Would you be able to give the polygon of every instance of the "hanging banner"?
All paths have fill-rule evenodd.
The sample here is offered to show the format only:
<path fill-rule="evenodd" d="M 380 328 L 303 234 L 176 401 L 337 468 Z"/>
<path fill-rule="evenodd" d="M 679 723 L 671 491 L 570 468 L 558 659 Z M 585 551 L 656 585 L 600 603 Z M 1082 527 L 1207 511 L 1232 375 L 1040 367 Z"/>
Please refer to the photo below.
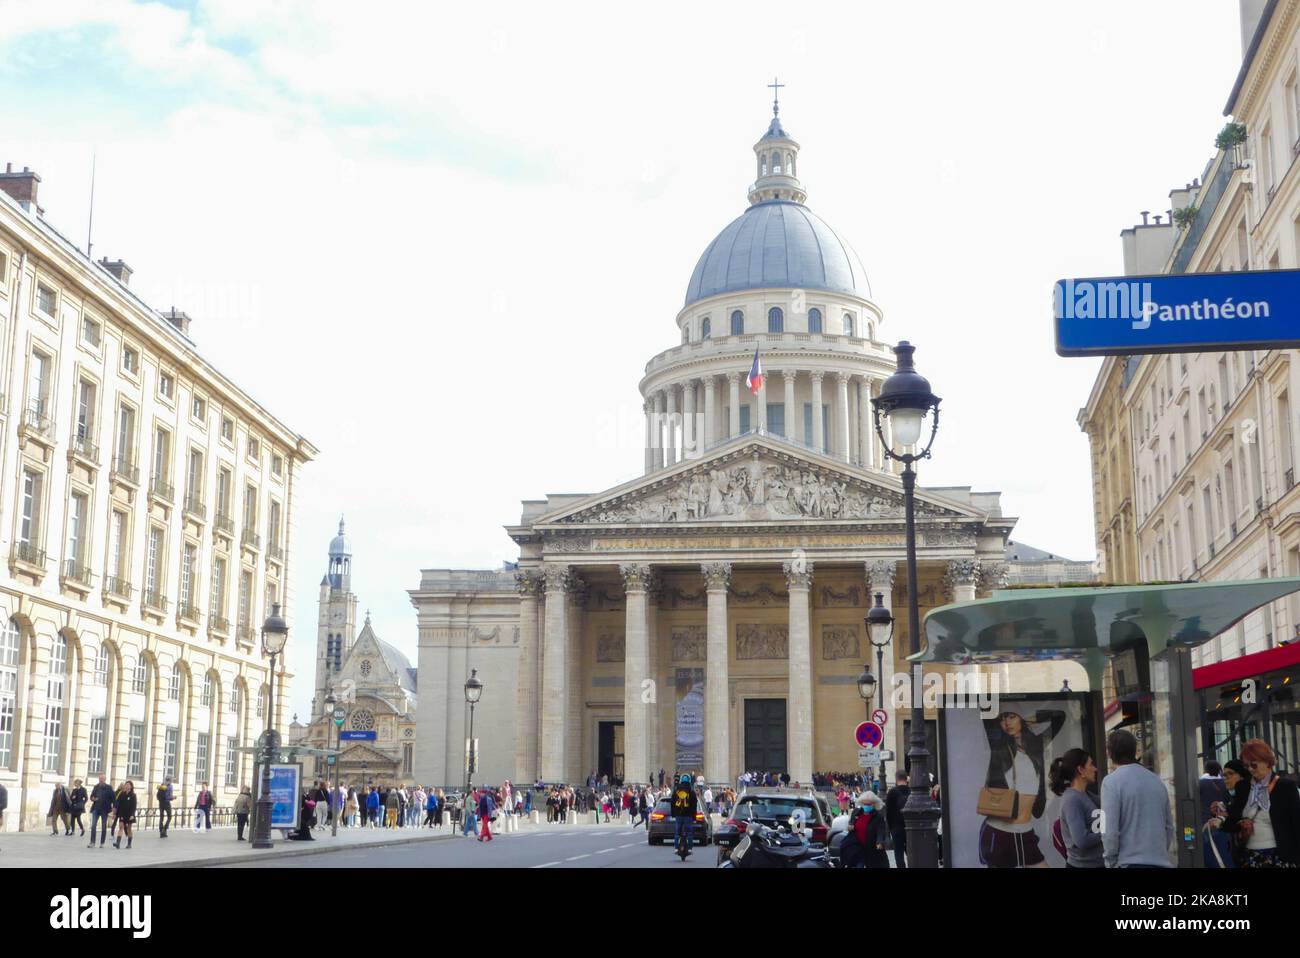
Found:
<path fill-rule="evenodd" d="M 675 716 L 676 772 L 702 772 L 704 763 L 705 670 L 701 668 L 678 668 L 675 673 Z"/>

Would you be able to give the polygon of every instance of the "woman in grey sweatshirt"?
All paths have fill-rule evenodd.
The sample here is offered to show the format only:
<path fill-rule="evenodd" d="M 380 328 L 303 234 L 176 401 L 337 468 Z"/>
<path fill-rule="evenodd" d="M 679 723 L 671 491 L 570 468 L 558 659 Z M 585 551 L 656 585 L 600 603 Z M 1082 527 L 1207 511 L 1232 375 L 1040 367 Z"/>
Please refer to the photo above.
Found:
<path fill-rule="evenodd" d="M 1052 762 L 1049 773 L 1050 789 L 1054 794 L 1063 796 L 1060 811 L 1061 836 L 1067 850 L 1067 868 L 1104 868 L 1102 835 L 1100 829 L 1094 830 L 1093 825 L 1098 806 L 1088 789 L 1096 781 L 1097 767 L 1088 752 L 1079 748 L 1072 748 Z"/>

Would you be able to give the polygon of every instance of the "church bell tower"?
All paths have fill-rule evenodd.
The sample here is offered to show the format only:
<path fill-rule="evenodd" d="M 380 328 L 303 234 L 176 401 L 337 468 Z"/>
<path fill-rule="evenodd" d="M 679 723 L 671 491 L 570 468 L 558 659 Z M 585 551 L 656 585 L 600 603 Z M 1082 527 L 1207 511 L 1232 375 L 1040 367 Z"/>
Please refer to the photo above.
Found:
<path fill-rule="evenodd" d="M 324 699 L 333 688 L 337 699 L 339 691 L 335 686 L 338 674 L 357 636 L 356 619 L 357 598 L 351 589 L 351 553 L 350 544 L 345 534 L 345 522 L 340 518 L 338 533 L 329 546 L 328 571 L 321 581 L 320 588 L 315 684 L 312 708 L 313 721 L 321 716 L 325 708 Z"/>

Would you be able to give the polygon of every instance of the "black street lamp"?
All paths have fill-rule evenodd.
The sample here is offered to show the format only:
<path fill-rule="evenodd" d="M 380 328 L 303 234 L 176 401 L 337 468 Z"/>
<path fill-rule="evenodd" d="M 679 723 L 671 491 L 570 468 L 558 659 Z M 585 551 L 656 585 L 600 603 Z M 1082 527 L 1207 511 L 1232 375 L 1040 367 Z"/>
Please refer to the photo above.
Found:
<path fill-rule="evenodd" d="M 883 606 L 883 593 L 875 593 L 875 603 L 865 618 L 865 625 L 870 643 L 876 650 L 877 668 L 882 683 L 884 679 L 883 660 L 884 650 L 891 642 L 894 625 L 894 619 L 890 611 Z M 886 776 L 886 769 L 883 751 L 879 767 L 880 789 L 882 793 L 887 789 Z M 859 676 L 859 692 L 863 694 L 862 676 Z M 885 696 L 882 687 L 881 707 L 884 708 Z M 863 669 L 865 675 L 870 675 L 869 666 Z M 864 693 L 863 697 L 870 701 L 870 697 Z"/>
<path fill-rule="evenodd" d="M 331 690 L 325 699 L 326 711 L 329 715 L 336 732 L 336 745 L 334 759 L 334 788 L 330 795 L 331 817 L 331 837 L 337 837 L 338 819 L 344 804 L 339 795 L 339 769 L 341 762 L 340 748 L 341 744 L 341 727 L 346 717 L 346 710 L 335 699 Z M 339 802 L 338 808 L 333 807 L 335 800 Z"/>
<path fill-rule="evenodd" d="M 482 694 L 483 688 L 482 682 L 477 679 L 477 669 L 472 669 L 470 678 L 466 682 L 464 686 L 465 699 L 469 706 L 470 710 L 468 762 L 467 762 L 465 800 L 469 802 L 470 789 L 473 774 L 476 770 L 476 759 L 473 730 L 474 718 L 474 709 Z"/>
<path fill-rule="evenodd" d="M 273 847 L 271 836 L 271 819 L 273 804 L 270 793 L 271 781 L 271 766 L 279 751 L 279 737 L 275 727 L 275 672 L 277 656 L 284 650 L 288 636 L 288 627 L 281 615 L 279 602 L 272 605 L 272 611 L 263 624 L 261 635 L 263 652 L 270 657 L 267 727 L 262 759 L 262 777 L 256 825 L 253 837 L 252 848 L 264 849 Z"/>
<path fill-rule="evenodd" d="M 898 364 L 896 372 L 882 384 L 879 395 L 873 399 L 875 428 L 886 456 L 904 464 L 902 476 L 905 503 L 909 650 L 914 655 L 920 652 L 920 629 L 918 599 L 915 518 L 914 514 L 916 476 L 913 464 L 928 457 L 937 431 L 940 399 L 931 392 L 930 383 L 915 370 L 912 345 L 904 340 L 895 347 Z M 903 812 L 906 823 L 909 866 L 917 868 L 938 868 L 937 828 L 940 812 L 930 794 L 928 772 L 930 757 L 926 744 L 924 705 L 914 705 L 908 759 L 916 787 L 912 788 Z M 930 436 L 922 447 L 920 443 L 926 414 L 930 416 Z M 881 420 L 882 416 L 889 422 L 894 449 L 885 438 Z"/>

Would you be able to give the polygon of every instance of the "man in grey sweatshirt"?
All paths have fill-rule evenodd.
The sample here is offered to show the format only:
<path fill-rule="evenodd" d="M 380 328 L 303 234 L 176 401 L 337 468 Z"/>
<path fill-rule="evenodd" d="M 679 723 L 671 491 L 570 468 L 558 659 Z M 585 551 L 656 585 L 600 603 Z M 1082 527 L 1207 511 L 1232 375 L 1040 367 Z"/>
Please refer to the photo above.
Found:
<path fill-rule="evenodd" d="M 1159 777 L 1136 762 L 1137 740 L 1127 730 L 1117 729 L 1107 737 L 1107 750 L 1114 769 L 1102 780 L 1101 791 L 1104 860 L 1106 867 L 1172 867 L 1169 851 L 1176 836 L 1168 791 Z"/>

